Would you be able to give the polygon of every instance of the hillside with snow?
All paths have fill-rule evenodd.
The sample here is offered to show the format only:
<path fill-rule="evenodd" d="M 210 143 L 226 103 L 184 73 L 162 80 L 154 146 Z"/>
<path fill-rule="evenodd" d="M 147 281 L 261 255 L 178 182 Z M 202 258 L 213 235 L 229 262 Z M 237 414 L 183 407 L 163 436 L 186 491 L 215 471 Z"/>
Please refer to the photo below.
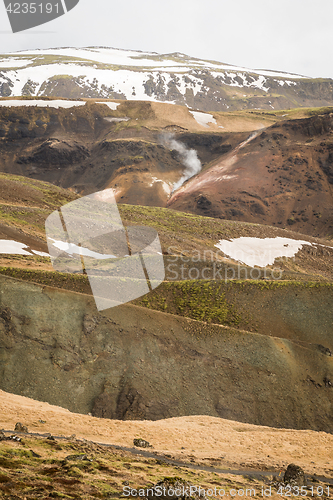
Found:
<path fill-rule="evenodd" d="M 179 53 L 161 55 L 156 53 L 133 51 L 99 47 L 88 48 L 64 48 L 24 51 L 14 53 L 0 54 L 0 97 L 27 96 L 49 96 L 71 98 L 102 98 L 167 102 L 207 111 L 231 111 L 237 109 L 285 109 L 293 107 L 333 105 L 333 79 L 311 79 L 301 75 L 265 70 L 254 70 L 213 61 L 205 61 Z"/>

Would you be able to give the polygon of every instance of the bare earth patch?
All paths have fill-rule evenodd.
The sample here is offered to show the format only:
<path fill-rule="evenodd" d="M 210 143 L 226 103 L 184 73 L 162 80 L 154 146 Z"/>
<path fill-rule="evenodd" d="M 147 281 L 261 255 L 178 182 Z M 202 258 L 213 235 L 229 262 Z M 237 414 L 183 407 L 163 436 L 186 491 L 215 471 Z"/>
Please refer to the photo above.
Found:
<path fill-rule="evenodd" d="M 174 459 L 225 468 L 232 468 L 270 470 L 285 470 L 288 463 L 296 463 L 304 469 L 307 474 L 316 474 L 320 476 L 333 477 L 333 436 L 327 433 L 304 430 L 279 429 L 242 423 L 206 416 L 182 417 L 156 421 L 123 421 L 103 419 L 72 413 L 65 409 L 27 398 L 0 391 L 1 408 L 0 427 L 6 430 L 14 430 L 16 422 L 21 422 L 28 427 L 30 432 L 47 433 L 57 436 L 69 436 L 75 434 L 78 439 L 84 439 L 95 442 L 127 447 L 133 447 L 133 438 L 142 438 L 152 443 L 154 453 L 171 455 Z"/>

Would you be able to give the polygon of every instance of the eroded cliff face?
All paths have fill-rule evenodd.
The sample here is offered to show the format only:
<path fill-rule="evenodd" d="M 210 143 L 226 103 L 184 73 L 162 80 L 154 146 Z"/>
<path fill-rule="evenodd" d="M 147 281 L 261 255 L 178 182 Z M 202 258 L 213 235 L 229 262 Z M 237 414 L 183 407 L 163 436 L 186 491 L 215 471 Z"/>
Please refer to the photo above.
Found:
<path fill-rule="evenodd" d="M 0 389 L 68 408 L 72 411 L 84 413 L 92 412 L 95 416 L 122 419 L 156 419 L 186 415 L 210 415 L 257 424 L 281 427 L 308 428 L 332 432 L 333 368 L 332 345 L 318 346 L 317 342 L 289 340 L 199 322 L 129 305 L 122 306 L 98 313 L 92 297 L 24 282 L 0 276 Z M 332 308 L 332 298 L 328 289 L 325 306 Z M 294 301 L 303 302 L 301 295 Z"/>

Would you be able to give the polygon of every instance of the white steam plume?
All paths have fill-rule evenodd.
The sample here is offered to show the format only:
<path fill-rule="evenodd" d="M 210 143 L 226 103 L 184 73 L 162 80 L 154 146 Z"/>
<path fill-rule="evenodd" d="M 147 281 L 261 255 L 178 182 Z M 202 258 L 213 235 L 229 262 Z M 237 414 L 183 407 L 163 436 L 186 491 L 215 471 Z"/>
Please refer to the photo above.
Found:
<path fill-rule="evenodd" d="M 197 155 L 197 152 L 193 149 L 188 149 L 185 144 L 175 139 L 173 134 L 165 134 L 163 137 L 163 143 L 172 149 L 172 150 L 176 150 L 180 155 L 181 161 L 185 167 L 182 177 L 173 185 L 172 193 L 184 184 L 184 182 L 200 172 L 202 167 L 201 163 Z"/>

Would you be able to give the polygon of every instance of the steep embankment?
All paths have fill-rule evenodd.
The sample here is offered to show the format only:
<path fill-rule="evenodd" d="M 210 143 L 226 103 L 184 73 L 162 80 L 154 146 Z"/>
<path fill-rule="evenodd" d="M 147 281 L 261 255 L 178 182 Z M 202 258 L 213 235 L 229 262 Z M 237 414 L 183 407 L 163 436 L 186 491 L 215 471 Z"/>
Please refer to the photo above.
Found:
<path fill-rule="evenodd" d="M 0 383 L 3 390 L 50 402 L 79 412 L 120 419 L 157 419 L 175 416 L 203 414 L 263 425 L 333 431 L 331 419 L 332 403 L 333 358 L 329 354 L 330 345 L 319 348 L 316 344 L 322 337 L 328 345 L 325 323 L 317 326 L 317 334 L 311 337 L 300 328 L 293 341 L 200 322 L 130 305 L 126 305 L 98 313 L 91 297 L 0 277 L 1 297 L 0 348 Z M 305 313 L 308 303 L 294 293 L 289 296 Z M 330 288 L 325 297 L 324 315 L 332 309 Z M 310 309 L 308 315 L 314 321 L 317 313 Z M 292 307 L 292 303 L 284 316 L 285 322 Z M 288 327 L 297 324 L 292 317 Z"/>

